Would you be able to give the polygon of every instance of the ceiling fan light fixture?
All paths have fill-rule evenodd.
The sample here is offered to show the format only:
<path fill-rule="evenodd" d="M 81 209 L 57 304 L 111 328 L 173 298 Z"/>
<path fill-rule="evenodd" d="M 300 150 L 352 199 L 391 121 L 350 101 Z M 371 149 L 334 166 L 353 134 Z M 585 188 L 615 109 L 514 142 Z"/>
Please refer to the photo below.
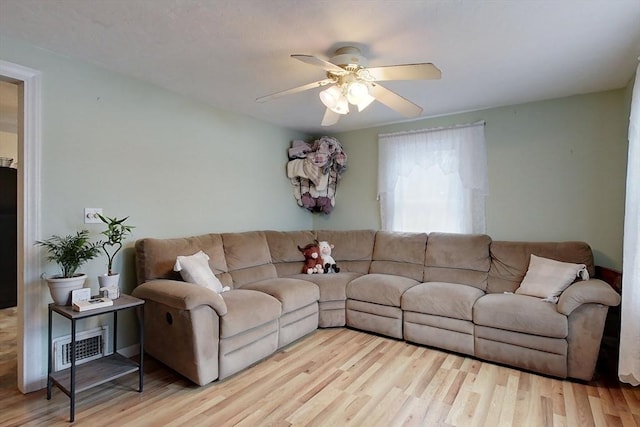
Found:
<path fill-rule="evenodd" d="M 345 115 L 349 113 L 349 108 L 347 99 L 343 96 L 341 96 L 335 108 L 331 110 L 339 114 Z"/>
<path fill-rule="evenodd" d="M 375 98 L 367 93 L 357 104 L 358 110 L 360 112 L 362 111 L 372 103 L 375 99 Z"/>
<path fill-rule="evenodd" d="M 283 96 L 321 87 L 324 88 L 318 95 L 326 108 L 322 126 L 329 126 L 338 122 L 340 115 L 349 114 L 349 104 L 355 105 L 360 112 L 366 108 L 375 100 L 409 118 L 419 117 L 423 111 L 421 107 L 379 84 L 378 81 L 403 80 L 432 80 L 441 78 L 441 72 L 433 63 L 419 63 L 372 67 L 368 67 L 368 62 L 358 47 L 350 46 L 343 46 L 335 51 L 335 55 L 328 60 L 313 55 L 303 54 L 295 54 L 290 57 L 305 63 L 323 69 L 327 75 L 325 79 L 271 94 L 255 99 L 258 103 Z"/>
<path fill-rule="evenodd" d="M 342 93 L 341 89 L 338 86 L 334 85 L 320 92 L 319 95 L 322 103 L 328 108 L 336 113 L 346 115 L 349 111 L 348 102 L 346 98 Z"/>
<path fill-rule="evenodd" d="M 358 105 L 369 97 L 370 97 L 368 87 L 366 84 L 358 80 L 354 80 L 356 81 L 349 82 L 346 87 L 346 95 L 347 99 L 350 103 L 354 105 Z"/>

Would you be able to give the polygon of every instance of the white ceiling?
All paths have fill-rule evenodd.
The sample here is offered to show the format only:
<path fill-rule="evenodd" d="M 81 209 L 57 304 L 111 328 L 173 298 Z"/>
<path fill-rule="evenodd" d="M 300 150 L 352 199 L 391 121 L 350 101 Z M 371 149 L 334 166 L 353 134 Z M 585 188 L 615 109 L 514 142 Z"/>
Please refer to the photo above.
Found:
<path fill-rule="evenodd" d="M 372 66 L 433 61 L 442 71 L 441 81 L 388 82 L 384 85 L 423 107 L 425 117 L 625 87 L 633 75 L 640 52 L 640 0 L 394 0 L 0 0 L 0 33 L 72 57 L 82 59 L 204 101 L 211 105 L 310 133 L 325 133 L 357 129 L 406 120 L 401 115 L 377 102 L 361 113 L 353 112 L 328 129 L 319 126 L 324 110 L 315 89 L 260 104 L 254 98 L 325 78 L 322 70 L 290 58 L 291 53 L 314 54 L 329 58 L 337 47 L 350 44 L 360 47 Z"/>

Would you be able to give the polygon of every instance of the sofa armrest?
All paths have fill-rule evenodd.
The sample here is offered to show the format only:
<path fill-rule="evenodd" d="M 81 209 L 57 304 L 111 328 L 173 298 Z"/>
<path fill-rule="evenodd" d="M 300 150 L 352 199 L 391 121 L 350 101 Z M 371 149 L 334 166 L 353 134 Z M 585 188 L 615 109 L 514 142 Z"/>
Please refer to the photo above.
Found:
<path fill-rule="evenodd" d="M 218 316 L 224 316 L 227 312 L 227 306 L 222 296 L 206 288 L 191 283 L 172 280 L 153 280 L 142 284 L 136 287 L 132 293 L 136 297 L 147 300 L 152 300 L 177 309 L 187 310 L 191 310 L 203 305 L 207 305 L 214 309 Z"/>
<path fill-rule="evenodd" d="M 560 296 L 557 307 L 558 311 L 568 317 L 576 308 L 583 304 L 592 303 L 601 304 L 609 306 L 617 306 L 621 299 L 619 294 L 610 286 L 604 281 L 597 279 L 591 279 L 589 280 L 576 282 L 567 288 Z"/>

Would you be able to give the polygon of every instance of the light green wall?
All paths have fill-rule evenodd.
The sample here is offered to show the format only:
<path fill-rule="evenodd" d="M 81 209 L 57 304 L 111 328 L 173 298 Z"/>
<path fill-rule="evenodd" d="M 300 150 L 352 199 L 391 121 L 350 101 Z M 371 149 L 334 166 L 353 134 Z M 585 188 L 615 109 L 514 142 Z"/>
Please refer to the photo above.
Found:
<path fill-rule="evenodd" d="M 311 229 L 312 218 L 296 205 L 285 170 L 290 140 L 306 136 L 255 119 L 219 110 L 140 81 L 120 75 L 86 63 L 62 57 L 3 36 L 0 45 L 0 59 L 42 71 L 42 238 L 54 234 L 67 234 L 83 227 L 83 207 L 101 207 L 108 216 L 130 216 L 130 223 L 136 227 L 123 255 L 116 260 L 115 269 L 123 272 L 121 287 L 129 293 L 135 284 L 133 241 L 143 237 L 178 237 L 212 232 L 263 229 Z M 106 257 L 91 261 L 81 269 L 89 275 L 89 284 L 97 294 L 97 276 L 106 272 Z M 85 226 L 97 236 L 103 228 L 101 224 L 89 224 Z M 118 342 L 123 346 L 131 345 L 135 338 L 129 334 Z M 45 272 L 55 274 L 56 267 L 49 264 Z"/>
<path fill-rule="evenodd" d="M 380 228 L 377 194 L 377 134 L 467 123 L 485 120 L 488 157 L 489 194 L 486 207 L 487 232 L 494 240 L 532 240 L 539 241 L 584 240 L 593 247 L 597 264 L 620 269 L 622 262 L 622 235 L 628 116 L 629 111 L 624 89 L 479 111 L 374 128 L 334 135 L 341 141 L 349 159 L 349 167 L 338 187 L 336 208 L 330 216 L 314 216 L 314 227 L 320 229 Z"/>
<path fill-rule="evenodd" d="M 337 135 L 349 156 L 349 168 L 338 188 L 337 207 L 329 217 L 312 216 L 296 206 L 285 172 L 286 150 L 291 140 L 306 136 L 249 118 L 216 109 L 145 83 L 39 49 L 3 36 L 0 46 L 0 59 L 43 71 L 42 236 L 66 234 L 84 226 L 81 215 L 83 207 L 101 207 L 108 216 L 130 216 L 137 229 L 115 267 L 123 272 L 123 290 L 129 292 L 134 284 L 132 240 L 146 236 L 161 237 L 183 236 L 209 232 L 260 229 L 380 228 L 376 196 L 377 164 L 377 133 L 487 120 L 490 195 L 487 201 L 487 231 L 494 239 L 517 240 L 585 240 L 593 246 L 598 264 L 620 267 L 628 107 L 623 90 L 513 106 L 364 130 Z M 92 260 L 83 270 L 89 274 L 91 288 L 98 289 L 95 277 L 105 271 L 105 259 Z M 118 334 L 121 347 L 136 342 L 133 333 Z M 122 330 L 133 330 L 131 318 L 123 318 Z M 86 226 L 97 235 L 101 225 Z"/>

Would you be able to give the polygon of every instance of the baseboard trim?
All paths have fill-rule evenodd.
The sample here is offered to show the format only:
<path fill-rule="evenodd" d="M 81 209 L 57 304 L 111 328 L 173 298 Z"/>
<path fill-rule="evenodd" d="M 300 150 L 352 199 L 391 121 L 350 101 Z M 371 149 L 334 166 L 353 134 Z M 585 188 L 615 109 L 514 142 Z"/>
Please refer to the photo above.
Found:
<path fill-rule="evenodd" d="M 123 348 L 118 349 L 118 353 L 128 358 L 130 358 L 139 354 L 140 352 L 140 344 L 136 344 L 131 346 Z"/>

